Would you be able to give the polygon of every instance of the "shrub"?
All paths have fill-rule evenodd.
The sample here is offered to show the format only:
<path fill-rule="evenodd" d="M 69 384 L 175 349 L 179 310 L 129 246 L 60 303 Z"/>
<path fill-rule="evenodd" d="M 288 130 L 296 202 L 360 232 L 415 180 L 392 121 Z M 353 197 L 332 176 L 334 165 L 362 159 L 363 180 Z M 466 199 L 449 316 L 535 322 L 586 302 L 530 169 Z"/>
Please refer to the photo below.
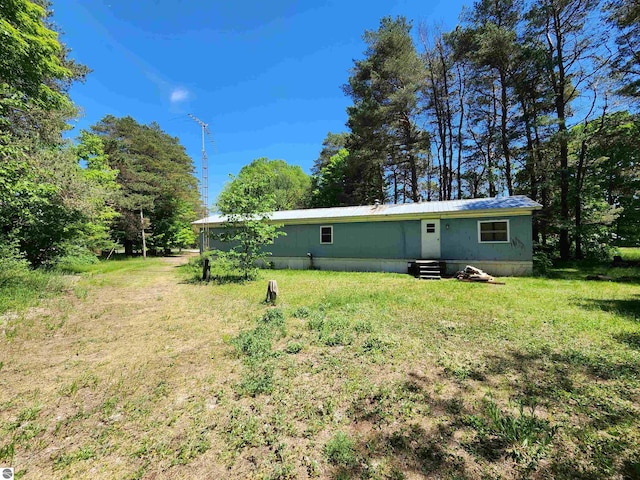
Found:
<path fill-rule="evenodd" d="M 0 288 L 19 282 L 29 275 L 29 269 L 27 261 L 21 257 L 15 248 L 11 245 L 4 245 L 0 243 Z"/>
<path fill-rule="evenodd" d="M 553 265 L 551 257 L 548 253 L 542 250 L 537 250 L 533 256 L 533 271 L 534 275 L 541 276 L 547 276 Z"/>
<path fill-rule="evenodd" d="M 54 269 L 63 273 L 80 273 L 88 271 L 92 265 L 99 263 L 97 256 L 92 252 L 83 247 L 71 245 L 64 248 L 64 254 L 53 261 L 51 265 Z"/>

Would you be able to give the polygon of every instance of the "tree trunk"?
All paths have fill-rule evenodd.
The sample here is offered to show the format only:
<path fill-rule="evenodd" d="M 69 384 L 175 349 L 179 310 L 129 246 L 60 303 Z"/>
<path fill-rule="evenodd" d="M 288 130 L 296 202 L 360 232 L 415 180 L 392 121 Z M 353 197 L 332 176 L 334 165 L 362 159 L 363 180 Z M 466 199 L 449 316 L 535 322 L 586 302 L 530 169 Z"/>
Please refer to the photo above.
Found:
<path fill-rule="evenodd" d="M 146 245 L 145 232 L 144 225 L 144 221 L 143 212 L 141 208 L 140 213 L 141 225 L 142 245 L 143 253 L 143 257 L 146 261 L 147 256 Z"/>
<path fill-rule="evenodd" d="M 126 257 L 127 256 L 133 256 L 133 242 L 130 240 L 124 240 L 123 243 L 124 248 Z"/>
<path fill-rule="evenodd" d="M 505 73 L 500 70 L 501 96 L 501 137 L 503 153 L 505 161 L 505 175 L 507 186 L 508 194 L 513 196 L 512 166 L 511 168 L 511 157 L 508 139 L 508 106 L 507 108 L 508 101 L 506 79 Z"/>

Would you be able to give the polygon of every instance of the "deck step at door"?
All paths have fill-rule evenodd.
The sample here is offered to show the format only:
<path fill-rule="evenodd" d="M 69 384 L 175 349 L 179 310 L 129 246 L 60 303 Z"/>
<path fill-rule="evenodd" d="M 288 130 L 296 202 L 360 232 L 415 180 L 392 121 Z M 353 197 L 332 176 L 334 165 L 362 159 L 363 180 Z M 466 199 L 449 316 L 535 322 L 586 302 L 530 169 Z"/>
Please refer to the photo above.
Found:
<path fill-rule="evenodd" d="M 414 271 L 416 272 L 416 278 L 422 279 L 437 280 L 441 280 L 441 266 L 439 260 L 431 260 L 419 259 L 415 261 L 416 267 Z"/>

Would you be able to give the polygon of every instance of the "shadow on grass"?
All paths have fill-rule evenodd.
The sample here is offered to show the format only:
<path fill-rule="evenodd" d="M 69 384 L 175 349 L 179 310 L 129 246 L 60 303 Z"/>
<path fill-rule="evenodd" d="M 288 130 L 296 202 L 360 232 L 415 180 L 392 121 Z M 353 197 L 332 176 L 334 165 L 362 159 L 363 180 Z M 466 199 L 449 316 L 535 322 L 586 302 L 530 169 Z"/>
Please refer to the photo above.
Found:
<path fill-rule="evenodd" d="M 581 261 L 570 261 L 566 262 L 558 262 L 549 270 L 545 276 L 550 279 L 563 280 L 586 280 L 597 281 L 600 275 L 600 281 L 608 281 L 620 283 L 640 284 L 640 266 L 629 265 L 627 266 L 615 266 L 607 262 Z"/>
<path fill-rule="evenodd" d="M 626 350 L 614 351 L 593 351 L 569 347 L 559 350 L 545 345 L 484 354 L 480 376 L 462 380 L 445 368 L 439 370 L 436 378 L 410 373 L 382 399 L 374 392 L 349 413 L 356 425 L 370 425 L 375 427 L 359 439 L 356 448 L 358 460 L 348 465 L 337 465 L 334 478 L 410 478 L 414 477 L 479 478 L 479 471 L 491 472 L 490 477 L 581 479 L 637 478 L 639 442 L 635 434 L 639 425 L 636 387 L 640 373 L 640 361 Z M 412 405 L 426 406 L 428 424 L 423 424 L 418 417 L 402 417 L 397 404 Z M 640 333 L 621 336 L 618 340 L 640 346 Z M 487 395 L 478 403 L 478 391 L 499 392 L 499 401 Z M 438 393 L 433 384 L 445 386 L 444 394 Z"/>
<path fill-rule="evenodd" d="M 610 478 L 612 473 L 619 469 L 632 468 L 635 463 L 627 456 L 639 447 L 624 437 L 600 436 L 598 432 L 624 429 L 638 421 L 633 391 L 620 385 L 633 385 L 640 374 L 640 362 L 609 356 L 605 353 L 590 353 L 572 350 L 562 352 L 514 353 L 508 355 L 515 360 L 510 366 L 511 372 L 516 372 L 511 384 L 515 395 L 524 398 L 534 398 L 549 409 L 564 412 L 576 418 L 569 425 L 565 425 L 565 439 L 577 445 L 577 450 L 565 452 L 561 446 L 550 454 L 549 462 L 543 469 L 549 477 L 565 479 L 587 479 Z M 575 381 L 584 376 L 594 381 Z"/>
<path fill-rule="evenodd" d="M 401 479 L 406 478 L 407 473 L 413 476 L 436 475 L 440 478 L 470 479 L 475 477 L 466 474 L 462 459 L 446 451 L 453 431 L 447 431 L 429 432 L 422 427 L 414 424 L 390 433 L 382 431 L 366 438 L 361 441 L 357 448 L 361 455 L 362 461 L 350 467 L 340 466 L 332 478 L 339 479 L 364 478 L 394 478 Z M 382 477 L 375 476 L 376 472 L 372 460 L 385 457 L 385 471 Z M 370 477 L 373 472 L 374 476 Z"/>
<path fill-rule="evenodd" d="M 640 296 L 635 295 L 636 298 L 616 299 L 587 299 L 578 305 L 589 310 L 599 310 L 620 315 L 636 321 L 640 321 Z"/>
<path fill-rule="evenodd" d="M 202 285 L 212 284 L 216 285 L 233 284 L 243 284 L 253 281 L 247 279 L 241 274 L 236 275 L 232 274 L 225 275 L 216 275 L 212 276 L 209 280 L 202 280 L 201 275 L 195 275 L 184 280 L 179 283 L 183 284 Z"/>
<path fill-rule="evenodd" d="M 635 350 L 640 350 L 640 332 L 626 332 L 621 334 L 614 336 L 615 339 L 622 343 L 627 344 L 631 348 Z"/>
<path fill-rule="evenodd" d="M 481 465 L 491 465 L 499 469 L 503 468 L 505 457 L 522 451 L 525 444 L 524 456 L 516 462 L 521 473 L 539 478 L 579 479 L 630 478 L 640 478 L 636 475 L 640 468 L 636 452 L 640 450 L 640 446 L 633 432 L 637 432 L 639 422 L 637 414 L 639 407 L 635 387 L 640 376 L 640 362 L 636 356 L 626 356 L 622 350 L 620 355 L 571 349 L 557 352 L 545 347 L 532 350 L 515 350 L 484 356 L 484 380 L 471 382 L 476 388 L 507 389 L 510 403 L 525 406 L 524 415 L 513 414 L 513 409 L 490 411 L 478 405 L 470 405 L 456 411 L 448 408 L 452 438 L 461 437 L 454 432 L 473 429 L 477 434 L 469 440 L 461 442 L 461 446 Z M 532 432 L 537 433 L 540 422 L 557 431 L 552 442 L 521 441 L 523 425 L 529 425 Z M 640 333 L 629 333 L 617 337 L 621 341 L 636 349 L 640 349 Z M 544 420 L 550 412 L 552 418 L 565 418 L 558 424 Z M 527 405 L 538 406 L 528 413 Z"/>

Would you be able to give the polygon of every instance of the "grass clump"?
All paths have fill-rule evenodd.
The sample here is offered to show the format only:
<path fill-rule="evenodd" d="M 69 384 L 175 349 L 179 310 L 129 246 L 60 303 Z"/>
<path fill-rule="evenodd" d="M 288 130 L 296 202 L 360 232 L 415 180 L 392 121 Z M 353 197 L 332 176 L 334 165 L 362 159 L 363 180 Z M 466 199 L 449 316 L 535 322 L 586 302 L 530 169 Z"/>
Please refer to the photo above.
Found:
<path fill-rule="evenodd" d="M 72 452 L 66 453 L 61 454 L 54 458 L 54 468 L 58 469 L 66 467 L 76 462 L 93 459 L 96 457 L 96 453 L 93 449 L 88 447 L 84 447 Z"/>
<path fill-rule="evenodd" d="M 328 461 L 333 465 L 346 468 L 352 468 L 358 465 L 358 456 L 355 447 L 355 442 L 343 432 L 339 432 L 327 442 L 324 448 L 324 453 Z"/>
<path fill-rule="evenodd" d="M 9 311 L 22 311 L 37 304 L 41 299 L 62 293 L 65 287 L 65 283 L 62 277 L 55 272 L 41 269 L 31 270 L 23 260 L 11 258 L 0 259 L 0 315 Z"/>
<path fill-rule="evenodd" d="M 249 331 L 242 332 L 235 338 L 231 342 L 235 347 L 238 354 L 244 356 L 255 359 L 255 358 L 262 359 L 271 355 L 272 351 L 272 341 L 274 334 L 272 329 L 265 325 L 261 325 Z"/>
<path fill-rule="evenodd" d="M 351 334 L 351 324 L 347 318 L 343 317 L 326 317 L 319 315 L 315 315 L 310 317 L 307 323 L 308 329 L 316 332 L 318 343 L 328 346 L 343 346 L 350 345 L 353 341 L 353 337 Z"/>
<path fill-rule="evenodd" d="M 241 395 L 253 397 L 263 394 L 269 394 L 273 393 L 274 387 L 274 367 L 272 363 L 262 364 L 263 365 L 254 364 L 250 365 L 248 370 L 243 376 L 241 380 L 236 386 L 236 391 Z"/>
<path fill-rule="evenodd" d="M 235 338 L 231 342 L 235 347 L 238 354 L 243 357 L 246 369 L 240 382 L 236 387 L 239 394 L 254 397 L 261 394 L 269 394 L 273 392 L 274 386 L 274 375 L 275 367 L 272 360 L 277 352 L 273 352 L 273 341 L 278 335 L 282 337 L 286 336 L 285 318 L 281 308 L 270 308 L 257 320 L 258 326 L 251 330 L 242 332 Z"/>
<path fill-rule="evenodd" d="M 311 310 L 307 307 L 302 306 L 304 307 L 300 307 L 293 311 L 292 316 L 295 318 L 301 319 L 308 318 L 311 314 Z"/>
<path fill-rule="evenodd" d="M 517 413 L 513 414 L 503 412 L 493 399 L 484 399 L 483 416 L 473 415 L 467 417 L 466 423 L 478 432 L 478 447 L 482 450 L 493 450 L 493 454 L 502 450 L 511 458 L 529 470 L 535 468 L 540 460 L 546 455 L 549 445 L 558 431 L 558 427 L 550 424 L 547 420 L 541 418 L 535 414 L 536 405 L 534 401 L 525 407 L 525 402 L 519 402 Z"/>
<path fill-rule="evenodd" d="M 289 342 L 285 348 L 285 352 L 289 354 L 296 354 L 303 350 L 304 346 L 301 342 Z"/>

